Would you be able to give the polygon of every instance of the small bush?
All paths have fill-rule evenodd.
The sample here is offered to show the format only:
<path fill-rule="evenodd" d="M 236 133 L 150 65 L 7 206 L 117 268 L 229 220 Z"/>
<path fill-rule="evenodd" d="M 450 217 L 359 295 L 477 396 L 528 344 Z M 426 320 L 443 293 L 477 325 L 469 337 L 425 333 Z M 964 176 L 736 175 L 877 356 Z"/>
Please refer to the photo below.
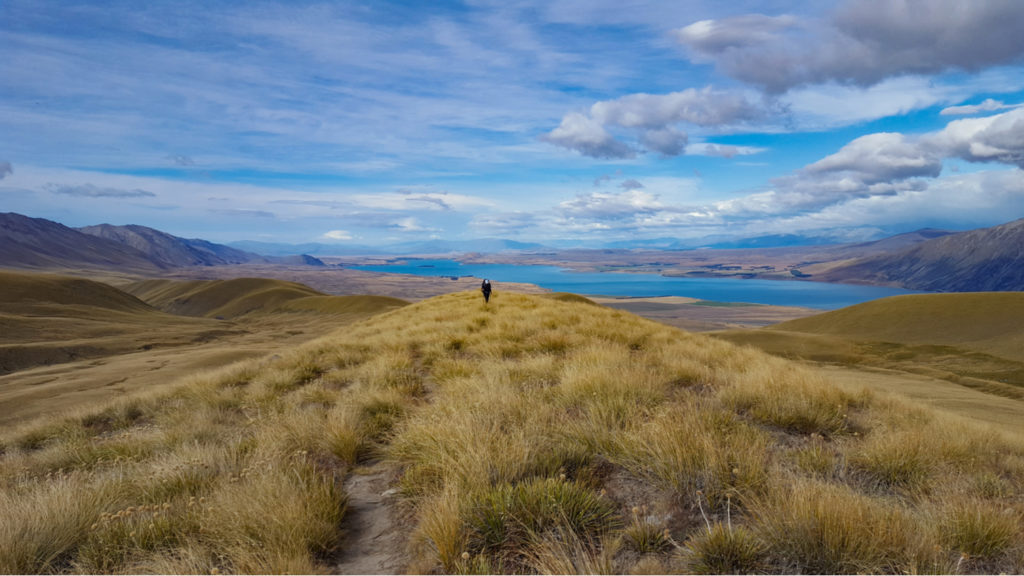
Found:
<path fill-rule="evenodd" d="M 503 551 L 514 552 L 556 530 L 564 530 L 580 536 L 604 534 L 618 523 L 613 504 L 587 488 L 574 482 L 548 478 L 528 481 L 514 485 L 503 485 L 487 491 L 477 499 L 470 512 L 470 545 L 473 550 L 499 553 Z"/>
<path fill-rule="evenodd" d="M 691 568 L 698 574 L 745 574 L 761 572 L 765 569 L 766 547 L 752 532 L 740 526 L 729 527 L 720 523 L 716 523 L 686 543 L 686 549 L 691 555 Z"/>
<path fill-rule="evenodd" d="M 973 558 L 993 560 L 1005 552 L 1021 538 L 1022 524 L 1020 514 L 1010 508 L 976 500 L 952 506 L 946 517 L 939 521 L 940 533 L 945 544 Z"/>
<path fill-rule="evenodd" d="M 662 522 L 658 522 L 656 518 L 648 514 L 648 507 L 644 505 L 640 507 L 633 507 L 631 511 L 632 517 L 631 523 L 624 530 L 625 541 L 632 549 L 641 554 L 662 552 L 672 545 L 667 529 Z"/>
<path fill-rule="evenodd" d="M 900 508 L 854 492 L 845 486 L 825 484 L 812 481 L 796 481 L 790 486 L 777 486 L 767 498 L 752 505 L 753 519 L 752 530 L 766 545 L 774 564 L 783 571 L 794 573 L 849 573 L 898 572 L 909 563 L 908 556 L 916 550 L 915 535 L 919 533 L 916 525 Z"/>
<path fill-rule="evenodd" d="M 914 492 L 926 489 L 928 481 L 939 460 L 924 435 L 918 431 L 892 433 L 880 431 L 867 440 L 863 446 L 851 455 L 850 462 L 853 467 L 866 474 L 871 483 L 882 488 L 893 488 Z"/>

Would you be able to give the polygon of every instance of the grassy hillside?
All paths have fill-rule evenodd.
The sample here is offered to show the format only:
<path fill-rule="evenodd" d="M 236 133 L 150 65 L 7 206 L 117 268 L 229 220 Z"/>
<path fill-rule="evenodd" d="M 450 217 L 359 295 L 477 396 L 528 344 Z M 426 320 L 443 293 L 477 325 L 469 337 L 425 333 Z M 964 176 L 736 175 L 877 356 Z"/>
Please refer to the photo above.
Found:
<path fill-rule="evenodd" d="M 172 293 L 191 292 L 193 309 L 232 316 L 231 320 L 176 315 L 160 311 L 131 295 L 106 284 L 73 277 L 0 271 L 0 426 L 32 416 L 147 387 L 164 385 L 185 370 L 216 367 L 312 339 L 342 325 L 407 304 L 394 298 L 367 296 L 325 296 L 302 285 L 278 282 L 182 283 L 159 280 L 145 283 L 158 293 L 161 287 Z M 232 300 L 231 287 L 240 288 Z M 216 290 L 201 290 L 212 285 Z"/>
<path fill-rule="evenodd" d="M 362 295 L 356 296 L 329 296 L 302 284 L 280 280 L 261 278 L 237 278 L 226 280 L 200 280 L 194 281 L 148 280 L 125 285 L 124 290 L 137 296 L 148 303 L 169 313 L 190 316 L 231 319 L 251 314 L 261 314 L 287 312 L 313 312 L 333 314 L 359 312 L 376 312 L 404 305 L 405 301 L 394 298 Z"/>
<path fill-rule="evenodd" d="M 486 307 L 476 293 L 456 293 L 394 310 L 277 356 L 197 376 L 175 389 L 27 426 L 4 434 L 0 477 L 0 572 L 266 573 L 331 571 L 349 543 L 345 481 L 379 459 L 391 465 L 405 544 L 397 551 L 412 572 L 649 573 L 676 571 L 743 573 L 1022 572 L 1024 563 L 1024 441 L 871 393 L 846 393 L 796 364 L 705 336 L 693 335 L 580 300 L 501 293 Z"/>
<path fill-rule="evenodd" d="M 82 306 L 120 312 L 154 312 L 154 309 L 137 298 L 106 284 L 89 280 L 56 275 L 26 273 L 0 270 L 0 312 L 15 313 L 31 310 L 46 310 L 53 305 Z"/>
<path fill-rule="evenodd" d="M 1024 362 L 1024 292 L 922 294 L 884 298 L 813 316 L 777 324 L 768 330 L 773 330 L 837 336 L 848 339 L 887 342 L 915 345 L 927 344 L 959 347 Z"/>
<path fill-rule="evenodd" d="M 85 279 L 53 275 L 0 271 L 0 375 L 35 366 L 61 363 L 79 359 L 94 358 L 160 346 L 175 346 L 210 338 L 231 331 L 231 327 L 209 320 L 174 316 L 159 311 L 133 296 L 106 284 Z"/>

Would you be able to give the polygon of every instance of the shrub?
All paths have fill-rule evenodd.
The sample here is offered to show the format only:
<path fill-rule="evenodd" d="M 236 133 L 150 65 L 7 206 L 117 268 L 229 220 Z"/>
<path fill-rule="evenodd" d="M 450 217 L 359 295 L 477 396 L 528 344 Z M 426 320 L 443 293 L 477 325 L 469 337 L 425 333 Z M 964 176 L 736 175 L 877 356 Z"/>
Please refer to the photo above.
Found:
<path fill-rule="evenodd" d="M 716 523 L 687 542 L 685 548 L 690 554 L 690 566 L 696 573 L 707 574 L 745 574 L 761 572 L 765 567 L 766 547 L 752 532 L 741 526 L 731 527 Z"/>
<path fill-rule="evenodd" d="M 599 536 L 618 524 L 613 504 L 591 490 L 575 482 L 546 478 L 528 481 L 513 485 L 502 485 L 487 491 L 478 497 L 469 512 L 470 539 L 470 550 L 497 553 L 500 558 L 504 553 L 514 553 L 556 531 L 570 532 L 580 537 Z"/>
<path fill-rule="evenodd" d="M 773 563 L 781 570 L 793 573 L 849 573 L 898 572 L 909 563 L 909 556 L 917 547 L 913 539 L 920 531 L 900 506 L 881 502 L 857 493 L 842 485 L 825 484 L 808 480 L 796 480 L 790 486 L 778 485 L 767 497 L 752 506 L 752 529 L 757 537 L 767 545 Z"/>
<path fill-rule="evenodd" d="M 1005 552 L 1014 544 L 1019 542 L 1022 529 L 1021 515 L 1012 509 L 992 503 L 978 500 L 969 500 L 948 507 L 946 514 L 939 522 L 940 535 L 945 544 L 973 558 L 993 560 Z"/>

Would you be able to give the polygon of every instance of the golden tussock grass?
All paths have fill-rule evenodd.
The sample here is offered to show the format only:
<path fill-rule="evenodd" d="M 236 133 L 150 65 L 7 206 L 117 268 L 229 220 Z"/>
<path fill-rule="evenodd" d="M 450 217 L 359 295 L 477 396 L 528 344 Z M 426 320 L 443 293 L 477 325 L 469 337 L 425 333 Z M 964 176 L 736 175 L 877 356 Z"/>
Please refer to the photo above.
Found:
<path fill-rule="evenodd" d="M 762 353 L 677 330 L 571 297 L 550 298 L 504 293 L 485 306 L 477 294 L 457 292 L 385 313 L 279 355 L 196 376 L 180 386 L 22 427 L 4 434 L 0 468 L 0 522 L 0 572 L 329 572 L 344 543 L 341 527 L 348 502 L 342 484 L 352 467 L 380 457 L 395 464 L 401 505 L 408 515 L 408 569 L 419 572 L 636 573 L 675 570 L 706 572 L 1020 572 L 1024 567 L 1024 438 L 1000 434 L 881 395 L 843 391 L 806 369 Z"/>

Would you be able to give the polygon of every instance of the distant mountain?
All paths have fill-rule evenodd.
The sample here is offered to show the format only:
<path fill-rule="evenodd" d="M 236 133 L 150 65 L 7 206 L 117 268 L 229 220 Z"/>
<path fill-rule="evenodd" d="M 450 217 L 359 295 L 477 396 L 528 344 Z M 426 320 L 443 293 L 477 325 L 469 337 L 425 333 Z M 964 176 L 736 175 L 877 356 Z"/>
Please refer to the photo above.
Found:
<path fill-rule="evenodd" d="M 854 244 L 849 247 L 852 249 L 866 249 L 871 251 L 886 252 L 895 251 L 908 248 L 929 240 L 952 234 L 953 233 L 949 231 L 931 228 L 927 228 L 887 237 L 879 240 Z"/>
<path fill-rule="evenodd" d="M 480 252 L 492 253 L 496 252 L 544 249 L 544 244 L 528 243 L 502 239 L 477 239 L 479 240 L 455 241 L 431 240 L 373 246 L 354 244 L 307 243 L 299 244 L 272 243 L 253 241 L 240 241 L 228 243 L 232 247 L 269 256 L 290 256 L 298 254 L 317 256 L 384 255 L 399 255 Z"/>
<path fill-rule="evenodd" d="M 477 252 L 490 253 L 544 249 L 544 245 L 537 243 L 528 243 L 510 240 L 493 238 L 484 238 L 480 239 L 456 241 L 434 240 L 395 244 L 384 247 L 389 251 L 396 254 L 431 254 L 456 252 L 460 253 Z"/>
<path fill-rule="evenodd" d="M 387 253 L 380 248 L 363 245 L 350 245 L 319 243 L 303 243 L 299 244 L 277 243 L 245 240 L 241 241 L 229 242 L 228 246 L 241 250 L 274 257 L 284 257 L 302 254 L 314 256 L 376 255 Z"/>
<path fill-rule="evenodd" d="M 150 261 L 166 267 L 211 266 L 266 261 L 261 256 L 226 246 L 199 239 L 185 239 L 154 229 L 137 225 L 118 226 L 106 224 L 77 228 L 80 232 L 113 241 L 135 249 L 144 254 Z"/>
<path fill-rule="evenodd" d="M 313 266 L 322 267 L 327 266 L 324 262 L 317 258 L 306 254 L 301 254 L 299 255 L 280 257 L 274 257 L 273 261 L 280 264 Z"/>
<path fill-rule="evenodd" d="M 1 213 L 0 218 L 0 266 L 14 268 L 31 268 L 42 269 L 65 268 L 69 269 L 94 268 L 155 272 L 168 266 L 150 260 L 139 250 L 112 240 L 83 233 L 50 220 L 29 217 L 14 213 Z"/>
<path fill-rule="evenodd" d="M 912 289 L 935 291 L 1024 291 L 1024 218 L 1000 226 L 940 236 L 892 253 L 867 257 L 833 269 L 821 275 L 822 280 L 834 282 L 851 282 L 898 285 Z"/>

